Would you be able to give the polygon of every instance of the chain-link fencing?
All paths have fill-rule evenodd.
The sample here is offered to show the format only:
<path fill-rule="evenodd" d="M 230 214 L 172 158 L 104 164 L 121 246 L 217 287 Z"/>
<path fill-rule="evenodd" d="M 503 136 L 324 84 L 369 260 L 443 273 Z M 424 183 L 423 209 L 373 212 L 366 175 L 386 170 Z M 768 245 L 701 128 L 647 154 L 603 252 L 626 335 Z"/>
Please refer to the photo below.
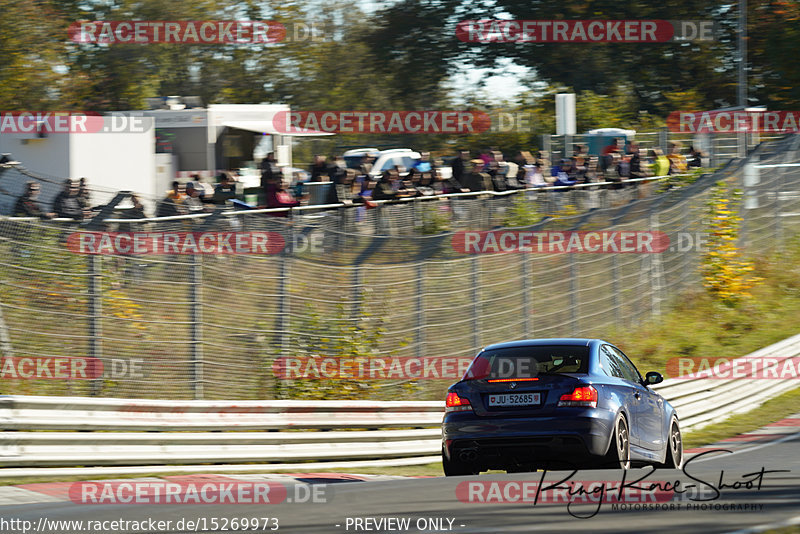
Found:
<path fill-rule="evenodd" d="M 281 358 L 335 357 L 369 361 L 378 358 L 470 358 L 485 344 L 519 338 L 600 336 L 610 328 L 634 325 L 663 311 L 681 291 L 698 285 L 708 194 L 715 182 L 725 179 L 744 190 L 741 242 L 746 252 L 759 253 L 779 247 L 797 230 L 800 219 L 800 135 L 761 145 L 752 155 L 683 187 L 646 193 L 639 187 L 535 191 L 366 206 L 315 207 L 287 212 L 264 210 L 173 218 L 74 223 L 0 218 L 0 345 L 3 394 L 84 395 L 178 399 L 355 398 L 386 398 L 397 392 L 423 399 L 427 390 L 412 377 L 386 373 L 383 380 L 337 379 L 290 380 L 275 371 Z M 521 232 L 660 232 L 669 237 L 669 246 L 656 253 L 564 253 L 560 251 L 466 253 L 456 244 L 465 231 L 489 231 L 503 226 L 512 210 L 527 208 L 540 220 L 542 214 L 562 214 L 516 229 Z M 137 252 L 132 235 L 145 236 Z"/>

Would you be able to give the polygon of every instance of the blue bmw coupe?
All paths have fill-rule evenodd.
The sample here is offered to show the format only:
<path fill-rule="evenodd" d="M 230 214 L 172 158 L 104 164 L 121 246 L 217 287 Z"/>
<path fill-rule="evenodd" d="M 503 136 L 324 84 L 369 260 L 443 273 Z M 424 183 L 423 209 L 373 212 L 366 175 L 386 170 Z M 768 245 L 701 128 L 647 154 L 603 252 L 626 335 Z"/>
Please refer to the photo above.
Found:
<path fill-rule="evenodd" d="M 603 340 L 566 338 L 515 341 L 487 346 L 475 358 L 462 379 L 448 389 L 443 427 L 442 458 L 446 476 L 475 474 L 492 468 L 514 472 L 540 469 L 609 468 L 628 468 L 633 465 L 655 464 L 662 467 L 680 468 L 684 459 L 679 421 L 674 408 L 650 387 L 664 380 L 658 372 L 648 372 L 644 379 L 630 360 L 620 349 Z"/>

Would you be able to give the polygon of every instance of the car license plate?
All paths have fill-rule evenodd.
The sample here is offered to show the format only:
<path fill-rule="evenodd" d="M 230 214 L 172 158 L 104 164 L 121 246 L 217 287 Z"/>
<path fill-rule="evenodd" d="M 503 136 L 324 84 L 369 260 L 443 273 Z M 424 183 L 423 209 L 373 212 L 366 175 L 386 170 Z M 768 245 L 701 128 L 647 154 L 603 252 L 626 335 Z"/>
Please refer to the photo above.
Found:
<path fill-rule="evenodd" d="M 518 394 L 497 394 L 489 395 L 489 406 L 528 406 L 541 404 L 540 393 L 520 393 Z"/>

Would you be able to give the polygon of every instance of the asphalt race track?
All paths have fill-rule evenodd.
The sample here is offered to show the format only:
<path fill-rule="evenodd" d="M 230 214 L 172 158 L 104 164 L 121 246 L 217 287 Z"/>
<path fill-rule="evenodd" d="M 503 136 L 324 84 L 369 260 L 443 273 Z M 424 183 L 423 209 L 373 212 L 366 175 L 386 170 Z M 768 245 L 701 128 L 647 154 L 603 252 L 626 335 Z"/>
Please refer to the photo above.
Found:
<path fill-rule="evenodd" d="M 326 475 L 286 478 L 281 483 L 288 492 L 280 504 L 91 504 L 79 504 L 54 496 L 50 502 L 0 505 L 0 522 L 6 521 L 2 532 L 22 532 L 21 523 L 9 524 L 12 519 L 32 521 L 28 532 L 67 533 L 77 530 L 53 527 L 56 520 L 130 521 L 159 520 L 172 522 L 167 526 L 125 528 L 119 524 L 106 523 L 104 528 L 93 532 L 195 532 L 281 532 L 321 534 L 347 532 L 448 532 L 471 533 L 539 532 L 571 532 L 578 531 L 616 533 L 700 532 L 704 533 L 757 532 L 767 525 L 773 526 L 800 524 L 800 433 L 782 434 L 762 443 L 748 443 L 749 439 L 739 439 L 727 454 L 700 449 L 686 455 L 688 461 L 683 470 L 657 470 L 635 485 L 648 486 L 657 481 L 659 493 L 644 495 L 634 489 L 625 489 L 621 502 L 617 496 L 622 470 L 568 471 L 547 472 L 536 505 L 532 502 L 543 473 L 495 474 L 450 478 L 389 478 L 347 483 L 348 476 L 332 477 Z M 607 501 L 599 504 L 580 489 L 605 488 Z M 624 483 L 629 488 L 652 468 L 630 470 Z M 223 520 L 250 518 L 257 528 L 233 528 Z M 472 499 L 509 499 L 513 502 L 466 502 L 472 490 Z M 525 503 L 520 501 L 524 487 L 530 489 Z M 250 475 L 251 479 L 268 480 L 270 475 Z M 683 494 L 672 493 L 677 480 Z M 592 486 L 577 481 L 604 481 Z M 547 487 L 561 480 L 560 488 Z M 316 490 L 316 503 L 308 494 Z M 186 520 L 197 522 L 188 529 Z"/>

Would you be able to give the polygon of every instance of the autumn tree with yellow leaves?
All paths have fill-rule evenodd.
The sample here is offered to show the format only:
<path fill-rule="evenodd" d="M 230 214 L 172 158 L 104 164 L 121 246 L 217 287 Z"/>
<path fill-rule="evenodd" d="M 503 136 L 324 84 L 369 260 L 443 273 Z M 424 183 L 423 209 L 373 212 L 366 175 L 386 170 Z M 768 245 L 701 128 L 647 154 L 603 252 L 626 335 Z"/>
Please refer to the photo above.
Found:
<path fill-rule="evenodd" d="M 718 182 L 712 190 L 707 212 L 707 251 L 702 259 L 701 270 L 704 286 L 716 300 L 729 307 L 736 307 L 742 300 L 751 297 L 750 290 L 763 279 L 754 274 L 755 267 L 753 263 L 744 259 L 736 244 L 741 218 L 737 214 L 742 192 L 732 188 L 723 182 Z"/>

